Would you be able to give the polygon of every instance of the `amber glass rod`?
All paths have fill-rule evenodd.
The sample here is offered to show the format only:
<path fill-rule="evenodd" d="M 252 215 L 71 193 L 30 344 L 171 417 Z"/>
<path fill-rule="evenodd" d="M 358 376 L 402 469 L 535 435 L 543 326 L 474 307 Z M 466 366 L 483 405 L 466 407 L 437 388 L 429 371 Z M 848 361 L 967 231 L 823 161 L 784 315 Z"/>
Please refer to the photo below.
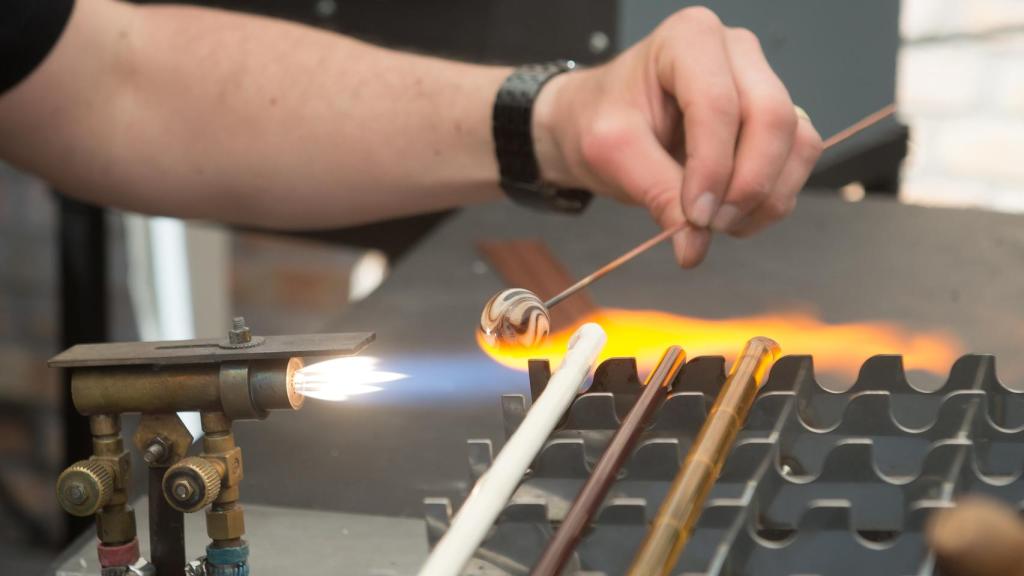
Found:
<path fill-rule="evenodd" d="M 628 572 L 630 576 L 669 575 L 685 546 L 695 523 L 699 517 L 705 500 L 717 477 L 739 431 L 743 426 L 757 393 L 769 368 L 781 350 L 774 341 L 764 337 L 757 337 L 748 341 L 742 353 L 734 363 L 704 423 L 679 472 L 676 476 Z"/>

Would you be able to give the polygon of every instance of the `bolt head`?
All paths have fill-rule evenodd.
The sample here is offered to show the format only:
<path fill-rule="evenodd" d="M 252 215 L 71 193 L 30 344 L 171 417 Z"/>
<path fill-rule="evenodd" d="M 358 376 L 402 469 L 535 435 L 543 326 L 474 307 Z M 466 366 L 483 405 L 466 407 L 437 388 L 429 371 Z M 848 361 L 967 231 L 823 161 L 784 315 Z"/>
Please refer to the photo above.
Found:
<path fill-rule="evenodd" d="M 77 505 L 81 505 L 85 503 L 88 498 L 88 494 L 85 488 L 81 483 L 74 482 L 67 485 L 64 492 L 65 498 L 71 503 Z"/>
<path fill-rule="evenodd" d="M 101 508 L 107 504 L 114 490 L 114 472 L 112 464 L 92 459 L 77 462 L 65 469 L 58 478 L 56 490 L 59 502 L 64 510 L 73 515 L 84 517 L 93 515 Z"/>
<path fill-rule="evenodd" d="M 178 479 L 172 486 L 172 493 L 176 499 L 183 502 L 187 501 L 191 498 L 195 491 L 194 487 L 191 483 L 184 479 Z"/>
<path fill-rule="evenodd" d="M 241 317 L 234 318 L 234 321 L 228 335 L 230 344 L 242 344 L 250 342 L 252 339 L 251 329 L 245 324 L 245 320 Z"/>
<path fill-rule="evenodd" d="M 165 460 L 169 452 L 168 447 L 164 442 L 159 439 L 154 439 L 154 441 L 147 446 L 143 454 L 143 459 L 146 464 L 151 465 L 159 463 Z"/>

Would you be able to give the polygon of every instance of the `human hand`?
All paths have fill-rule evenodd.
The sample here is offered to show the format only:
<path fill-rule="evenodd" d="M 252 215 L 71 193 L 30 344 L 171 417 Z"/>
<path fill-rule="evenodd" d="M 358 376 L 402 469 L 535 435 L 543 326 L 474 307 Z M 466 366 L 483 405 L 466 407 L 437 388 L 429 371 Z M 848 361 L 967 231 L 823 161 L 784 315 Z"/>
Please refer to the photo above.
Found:
<path fill-rule="evenodd" d="M 789 214 L 822 149 L 822 142 L 809 118 L 794 106 L 782 81 L 773 73 L 754 34 L 746 29 L 725 27 L 709 9 L 697 7 L 677 11 L 646 38 L 606 64 L 557 76 L 543 88 L 534 107 L 534 140 L 543 179 L 555 184 L 583 188 L 627 202 L 643 204 L 666 230 L 686 222 L 688 229 L 672 237 L 677 258 L 684 267 L 696 266 L 707 253 L 712 230 L 740 237 L 751 235 Z"/>

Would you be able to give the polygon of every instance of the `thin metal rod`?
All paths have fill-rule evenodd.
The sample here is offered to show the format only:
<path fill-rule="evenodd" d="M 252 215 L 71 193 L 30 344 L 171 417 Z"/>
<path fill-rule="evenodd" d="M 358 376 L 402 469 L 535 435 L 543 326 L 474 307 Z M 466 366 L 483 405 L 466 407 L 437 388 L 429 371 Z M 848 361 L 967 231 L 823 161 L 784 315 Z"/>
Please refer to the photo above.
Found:
<path fill-rule="evenodd" d="M 823 142 L 823 150 L 826 150 L 840 143 L 887 118 L 896 112 L 896 103 L 891 103 L 876 111 L 830 137 Z"/>
<path fill-rule="evenodd" d="M 582 279 L 545 302 L 545 307 L 549 309 L 561 302 L 623 264 L 652 247 L 660 243 L 683 228 L 678 227 L 665 230 L 644 242 Z"/>
<path fill-rule="evenodd" d="M 686 228 L 688 223 L 684 221 L 676 226 L 665 230 L 649 239 L 570 286 L 544 303 L 545 307 L 550 311 L 550 309 L 620 266 Z M 823 142 L 823 149 L 826 150 L 844 141 L 894 114 L 896 110 L 896 103 L 890 103 L 830 137 Z"/>
<path fill-rule="evenodd" d="M 780 352 L 778 345 L 767 337 L 757 337 L 748 341 L 742 353 L 733 364 L 729 374 L 707 416 L 680 470 L 677 474 L 628 572 L 629 576 L 666 576 L 671 574 L 701 512 L 705 500 L 716 480 L 738 433 L 742 428 L 766 373 Z"/>
<path fill-rule="evenodd" d="M 664 400 L 672 383 L 686 360 L 685 352 L 679 346 L 672 346 L 666 350 L 657 366 L 649 375 L 643 391 L 624 419 L 585 483 L 557 531 L 546 547 L 540 559 L 531 571 L 531 576 L 558 576 L 579 542 L 584 531 L 603 502 L 617 475 L 635 445 L 648 421 Z"/>

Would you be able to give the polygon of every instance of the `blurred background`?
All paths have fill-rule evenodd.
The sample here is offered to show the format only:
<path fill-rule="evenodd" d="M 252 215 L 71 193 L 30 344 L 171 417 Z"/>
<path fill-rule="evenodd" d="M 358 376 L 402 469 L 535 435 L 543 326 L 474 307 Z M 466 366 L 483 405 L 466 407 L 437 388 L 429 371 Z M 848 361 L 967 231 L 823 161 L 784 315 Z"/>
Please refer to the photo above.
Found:
<path fill-rule="evenodd" d="M 440 214 L 355 229 L 284 235 L 105 210 L 72 202 L 30 175 L 0 165 L 0 403 L 0 574 L 30 574 L 42 571 L 82 525 L 69 524 L 52 497 L 53 479 L 65 463 L 75 460 L 88 442 L 80 420 L 68 417 L 68 401 L 61 374 L 46 367 L 46 359 L 73 342 L 206 337 L 221 335 L 234 315 L 244 315 L 264 333 L 318 332 L 335 325 L 348 306 L 374 291 L 411 246 L 447 217 Z M 856 143 L 833 150 L 823 159 L 813 183 L 856 203 L 871 194 L 904 203 L 1024 213 L 1024 30 L 1024 3 L 1014 0 L 884 0 L 807 2 L 722 0 L 708 4 L 728 23 L 757 31 L 771 62 L 825 136 L 896 98 L 899 119 L 876 127 Z M 604 61 L 646 34 L 663 17 L 691 3 L 666 0 L 228 0 L 206 4 L 290 18 L 387 45 L 478 61 L 514 63 L 570 57 L 589 64 Z"/>

